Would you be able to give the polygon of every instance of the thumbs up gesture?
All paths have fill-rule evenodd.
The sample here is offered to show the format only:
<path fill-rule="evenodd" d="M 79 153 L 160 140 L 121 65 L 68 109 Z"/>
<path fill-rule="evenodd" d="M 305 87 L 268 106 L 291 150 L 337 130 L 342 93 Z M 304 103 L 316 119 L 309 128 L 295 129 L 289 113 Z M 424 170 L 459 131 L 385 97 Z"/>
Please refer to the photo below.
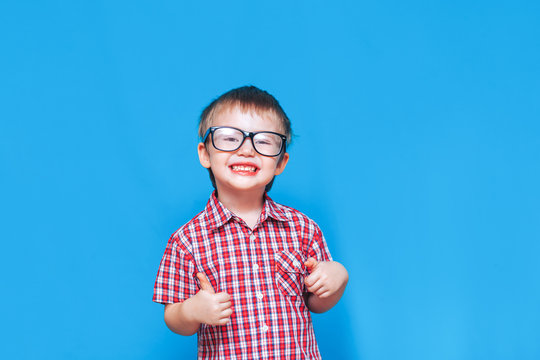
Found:
<path fill-rule="evenodd" d="M 345 285 L 348 279 L 348 275 L 344 267 L 339 263 L 332 261 L 316 262 L 318 261 L 311 257 L 304 263 L 310 274 L 305 279 L 305 283 L 308 291 L 316 295 L 320 298 L 327 298 L 341 291 Z"/>
<path fill-rule="evenodd" d="M 197 273 L 200 285 L 200 290 L 194 297 L 196 300 L 194 304 L 195 315 L 200 323 L 204 323 L 208 325 L 225 325 L 230 321 L 230 317 L 232 313 L 230 295 L 225 292 L 214 293 L 215 291 L 205 274 L 201 273 Z"/>

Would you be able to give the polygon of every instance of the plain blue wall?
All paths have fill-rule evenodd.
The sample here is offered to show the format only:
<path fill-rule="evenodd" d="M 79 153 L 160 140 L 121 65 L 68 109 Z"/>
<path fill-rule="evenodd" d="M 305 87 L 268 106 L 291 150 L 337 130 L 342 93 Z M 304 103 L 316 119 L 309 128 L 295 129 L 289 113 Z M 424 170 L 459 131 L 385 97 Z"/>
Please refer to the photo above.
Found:
<path fill-rule="evenodd" d="M 196 156 L 196 122 L 201 109 L 213 98 L 234 87 L 252 83 L 276 95 L 290 116 L 296 137 L 290 149 L 291 160 L 284 174 L 277 179 L 271 197 L 303 211 L 320 223 L 334 257 L 348 267 L 351 281 L 342 302 L 328 313 L 314 316 L 319 345 L 325 359 L 427 360 L 432 359 L 540 359 L 540 165 L 540 7 L 538 1 L 413 1 L 286 2 L 104 1 L 13 1 L 0 4 L 1 57 L 0 98 L 0 217 L 2 232 L 2 343 L 0 357 L 7 359 L 177 359 L 195 357 L 196 340 L 172 334 L 162 322 L 162 306 L 151 302 L 155 274 L 169 234 L 203 208 L 212 188 Z"/>

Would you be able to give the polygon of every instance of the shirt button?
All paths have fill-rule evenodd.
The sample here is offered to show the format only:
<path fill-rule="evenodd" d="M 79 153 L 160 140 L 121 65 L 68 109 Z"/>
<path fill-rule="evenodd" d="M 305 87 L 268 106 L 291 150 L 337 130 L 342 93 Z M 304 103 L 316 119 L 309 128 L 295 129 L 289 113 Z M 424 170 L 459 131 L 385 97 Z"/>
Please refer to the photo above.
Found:
<path fill-rule="evenodd" d="M 293 262 L 294 267 L 295 266 L 296 267 L 300 267 L 300 262 L 296 260 Z"/>
<path fill-rule="evenodd" d="M 259 267 L 258 264 L 253 264 L 253 270 L 256 271 L 260 268 Z"/>
<path fill-rule="evenodd" d="M 257 299 L 261 300 L 264 296 L 263 295 L 261 292 L 257 292 L 256 295 Z"/>
<path fill-rule="evenodd" d="M 263 325 L 261 329 L 264 333 L 265 332 L 268 331 L 269 327 L 267 325 Z"/>
<path fill-rule="evenodd" d="M 253 241 L 256 239 L 256 236 L 252 234 L 250 237 L 250 240 Z"/>

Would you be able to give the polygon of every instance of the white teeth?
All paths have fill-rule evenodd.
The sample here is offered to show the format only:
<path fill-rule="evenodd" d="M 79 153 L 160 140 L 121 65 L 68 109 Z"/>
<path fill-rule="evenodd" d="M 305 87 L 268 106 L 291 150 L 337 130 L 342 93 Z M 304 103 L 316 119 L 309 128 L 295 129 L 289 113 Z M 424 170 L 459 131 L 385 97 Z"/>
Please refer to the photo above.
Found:
<path fill-rule="evenodd" d="M 257 168 L 250 166 L 233 165 L 232 168 L 233 171 L 246 171 L 255 172 Z"/>

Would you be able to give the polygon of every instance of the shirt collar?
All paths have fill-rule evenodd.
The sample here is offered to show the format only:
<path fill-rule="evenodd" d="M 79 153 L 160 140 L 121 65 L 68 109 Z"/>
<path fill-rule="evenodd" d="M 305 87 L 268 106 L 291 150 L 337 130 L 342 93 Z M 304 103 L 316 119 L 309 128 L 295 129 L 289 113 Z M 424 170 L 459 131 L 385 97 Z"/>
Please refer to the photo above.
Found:
<path fill-rule="evenodd" d="M 265 193 L 265 201 L 262 212 L 261 217 L 261 222 L 265 221 L 269 217 L 279 221 L 288 221 L 290 220 L 287 216 L 283 209 L 280 205 L 276 203 Z"/>
<path fill-rule="evenodd" d="M 211 230 L 215 229 L 220 227 L 229 221 L 234 215 L 232 212 L 225 207 L 221 203 L 217 198 L 215 190 L 211 196 L 209 200 L 205 209 L 205 213 L 208 227 Z"/>
<path fill-rule="evenodd" d="M 211 196 L 205 208 L 205 215 L 209 230 L 213 230 L 218 228 L 228 222 L 232 218 L 236 216 L 219 201 L 216 195 L 216 191 L 214 191 Z M 289 221 L 289 218 L 280 205 L 276 203 L 265 193 L 264 198 L 265 200 L 260 219 L 261 224 L 269 217 L 279 221 Z"/>

